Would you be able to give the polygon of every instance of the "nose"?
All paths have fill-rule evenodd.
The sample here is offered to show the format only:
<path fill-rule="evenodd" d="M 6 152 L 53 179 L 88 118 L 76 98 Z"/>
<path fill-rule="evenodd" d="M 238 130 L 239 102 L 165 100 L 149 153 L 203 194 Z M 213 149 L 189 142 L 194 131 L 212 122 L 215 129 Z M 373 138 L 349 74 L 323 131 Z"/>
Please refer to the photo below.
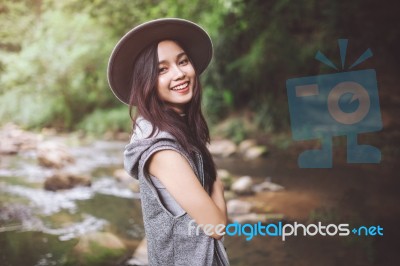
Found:
<path fill-rule="evenodd" d="M 181 78 L 185 77 L 185 72 L 177 65 L 175 65 L 174 70 L 174 79 L 176 80 L 183 79 Z"/>

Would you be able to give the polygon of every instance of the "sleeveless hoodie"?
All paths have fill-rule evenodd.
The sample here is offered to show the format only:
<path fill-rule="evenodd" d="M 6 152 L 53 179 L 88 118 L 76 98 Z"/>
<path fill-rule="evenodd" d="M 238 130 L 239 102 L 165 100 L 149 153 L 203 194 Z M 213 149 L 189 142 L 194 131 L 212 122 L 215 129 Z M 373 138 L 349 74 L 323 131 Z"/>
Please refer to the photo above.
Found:
<path fill-rule="evenodd" d="M 140 116 L 136 122 L 135 130 L 130 142 L 125 148 L 124 157 L 124 166 L 126 171 L 133 177 L 139 180 L 140 186 L 141 201 L 145 232 L 147 239 L 149 265 L 160 265 L 165 266 L 174 265 L 207 266 L 219 265 L 224 266 L 229 265 L 229 263 L 222 239 L 217 240 L 205 234 L 202 229 L 198 230 L 198 236 L 196 233 L 197 224 L 192 219 L 179 205 L 157 179 L 156 177 L 150 175 L 146 170 L 145 166 L 148 159 L 156 152 L 162 150 L 173 150 L 178 152 L 187 160 L 201 184 L 204 186 L 204 175 L 202 159 L 199 153 L 194 159 L 186 153 L 176 140 L 170 133 L 158 130 L 154 135 L 150 137 L 153 128 L 151 123 Z"/>

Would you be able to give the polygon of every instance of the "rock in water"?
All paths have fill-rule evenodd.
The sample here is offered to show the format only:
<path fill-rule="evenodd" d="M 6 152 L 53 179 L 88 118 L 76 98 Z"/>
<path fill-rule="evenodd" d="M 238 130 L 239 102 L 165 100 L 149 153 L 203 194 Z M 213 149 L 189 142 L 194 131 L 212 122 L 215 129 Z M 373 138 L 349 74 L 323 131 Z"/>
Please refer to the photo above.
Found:
<path fill-rule="evenodd" d="M 37 153 L 39 164 L 46 167 L 55 168 L 61 168 L 68 164 L 73 163 L 74 159 L 67 149 L 63 144 L 49 141 L 47 142 L 41 143 L 38 147 Z"/>
<path fill-rule="evenodd" d="M 259 184 L 253 186 L 253 191 L 257 193 L 263 191 L 272 191 L 274 192 L 284 190 L 284 187 L 278 184 L 273 183 L 267 180 Z"/>
<path fill-rule="evenodd" d="M 7 154 L 9 155 L 16 154 L 21 151 L 27 150 L 31 150 L 36 148 L 38 140 L 39 140 L 39 136 L 33 133 L 25 131 L 21 129 L 17 126 L 13 124 L 7 124 L 0 129 L 0 154 Z"/>
<path fill-rule="evenodd" d="M 234 154 L 235 153 L 237 148 L 235 143 L 229 140 L 213 140 L 208 147 L 209 150 L 212 155 L 220 157 L 228 157 Z"/>
<path fill-rule="evenodd" d="M 238 149 L 239 153 L 244 154 L 248 149 L 257 145 L 256 141 L 252 139 L 246 139 L 248 140 L 243 140 L 239 145 Z"/>
<path fill-rule="evenodd" d="M 243 201 L 238 199 L 232 199 L 227 202 L 227 211 L 229 215 L 247 214 L 251 211 L 252 205 L 250 202 Z"/>
<path fill-rule="evenodd" d="M 267 154 L 268 150 L 267 147 L 263 146 L 255 146 L 251 147 L 244 152 L 243 156 L 245 159 L 250 160 L 258 158 L 266 154 Z"/>
<path fill-rule="evenodd" d="M 73 188 L 77 186 L 90 186 L 91 184 L 91 177 L 87 175 L 82 175 L 70 173 L 57 173 L 52 176 L 46 179 L 45 184 L 44 182 L 44 187 L 46 190 L 55 191 L 65 189 L 69 189 Z"/>
<path fill-rule="evenodd" d="M 245 194 L 250 194 L 254 191 L 252 190 L 253 182 L 250 176 L 244 176 L 242 177 L 241 177 L 234 182 L 231 187 L 231 190 L 240 195 Z"/>
<path fill-rule="evenodd" d="M 116 236 L 111 233 L 107 232 L 94 232 L 84 235 L 80 238 L 78 243 L 72 251 L 74 255 L 71 262 L 72 264 L 67 265 L 85 265 L 89 266 L 102 265 L 114 265 L 115 262 L 121 259 L 126 255 L 127 249 L 123 242 Z"/>

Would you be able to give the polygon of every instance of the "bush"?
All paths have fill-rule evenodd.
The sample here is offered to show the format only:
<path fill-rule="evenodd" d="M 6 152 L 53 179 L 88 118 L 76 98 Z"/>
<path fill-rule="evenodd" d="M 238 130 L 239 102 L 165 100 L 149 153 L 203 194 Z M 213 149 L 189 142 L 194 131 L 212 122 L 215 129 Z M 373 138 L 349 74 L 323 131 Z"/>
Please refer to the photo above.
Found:
<path fill-rule="evenodd" d="M 96 135 L 101 135 L 107 132 L 119 132 L 121 131 L 126 132 L 130 132 L 132 127 L 132 123 L 129 116 L 129 109 L 126 105 L 121 107 L 112 109 L 99 109 L 84 118 L 84 120 L 78 124 L 78 128 L 83 130 L 88 133 Z"/>
<path fill-rule="evenodd" d="M 210 123 L 214 123 L 220 120 L 226 116 L 230 110 L 232 106 L 233 102 L 233 96 L 231 92 L 227 90 L 218 89 L 208 86 L 206 86 L 203 92 L 203 109 L 205 114 L 207 118 Z"/>
<path fill-rule="evenodd" d="M 84 114 L 92 111 L 98 106 L 106 106 L 114 96 L 109 93 L 105 75 L 107 60 L 111 47 L 104 40 L 108 39 L 108 34 L 100 27 L 86 14 L 68 14 L 59 10 L 51 10 L 43 13 L 32 26 L 32 30 L 27 33 L 21 44 L 21 49 L 16 52 L 1 52 L 1 59 L 3 68 L 0 79 L 0 122 L 12 121 L 30 127 L 52 125 L 64 129 L 72 129 L 75 123 L 80 121 Z"/>

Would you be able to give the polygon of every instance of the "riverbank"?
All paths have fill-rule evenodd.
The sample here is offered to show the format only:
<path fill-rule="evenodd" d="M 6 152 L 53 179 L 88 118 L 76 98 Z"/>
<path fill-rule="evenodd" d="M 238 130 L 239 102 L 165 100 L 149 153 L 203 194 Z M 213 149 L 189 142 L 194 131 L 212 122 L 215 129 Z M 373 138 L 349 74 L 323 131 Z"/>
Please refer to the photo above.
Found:
<path fill-rule="evenodd" d="M 217 168 L 226 170 L 235 181 L 244 176 L 249 176 L 255 186 L 266 181 L 281 185 L 284 189 L 258 191 L 254 193 L 235 194 L 233 198 L 251 204 L 248 213 L 268 214 L 273 218 L 264 222 L 276 222 L 278 216 L 283 223 L 346 223 L 352 226 L 367 225 L 381 225 L 384 229 L 384 236 L 349 237 L 293 236 L 283 241 L 278 237 L 256 237 L 247 242 L 244 236 L 227 236 L 225 242 L 232 265 L 392 265 L 397 254 L 394 241 L 400 236 L 396 228 L 400 215 L 397 205 L 399 198 L 397 191 L 399 181 L 395 172 L 395 159 L 387 155 L 388 148 L 382 147 L 383 159 L 380 164 L 347 164 L 345 157 L 345 147 L 340 137 L 335 142 L 334 167 L 327 169 L 302 169 L 297 166 L 297 155 L 303 150 L 316 144 L 311 142 L 284 149 L 268 144 L 268 154 L 254 159 L 246 159 L 238 154 L 215 157 Z M 80 134 L 62 135 L 46 132 L 37 135 L 39 141 L 60 141 L 66 145 L 73 156 L 75 170 L 91 175 L 91 186 L 74 188 L 55 192 L 45 190 L 43 186 L 46 179 L 55 170 L 38 164 L 36 152 L 29 147 L 11 155 L 1 155 L 0 165 L 1 213 L 0 225 L 4 230 L 0 232 L 0 257 L 7 265 L 67 265 L 66 255 L 70 255 L 81 239 L 93 239 L 93 232 L 113 233 L 126 248 L 120 257 L 103 265 L 121 265 L 134 251 L 144 236 L 140 203 L 133 191 L 114 177 L 114 172 L 122 167 L 122 150 L 126 142 L 106 141 L 93 141 L 82 139 Z M 363 142 L 372 138 L 362 137 Z M 103 235 L 106 239 L 110 239 L 110 235 Z"/>

